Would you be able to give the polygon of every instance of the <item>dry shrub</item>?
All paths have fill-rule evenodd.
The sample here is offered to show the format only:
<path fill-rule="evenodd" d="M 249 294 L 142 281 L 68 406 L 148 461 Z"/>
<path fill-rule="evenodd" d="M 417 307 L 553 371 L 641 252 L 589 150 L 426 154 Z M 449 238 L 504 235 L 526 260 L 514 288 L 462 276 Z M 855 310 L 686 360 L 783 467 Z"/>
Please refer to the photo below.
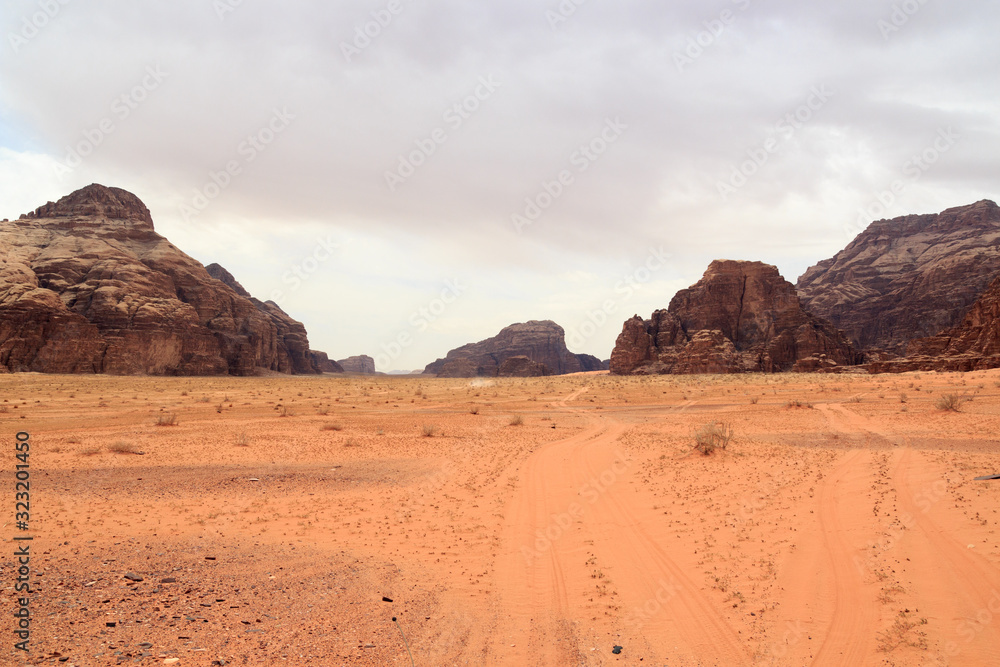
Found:
<path fill-rule="evenodd" d="M 437 432 L 437 426 L 429 424 L 422 425 L 422 433 L 423 437 L 433 437 Z"/>
<path fill-rule="evenodd" d="M 108 447 L 110 451 L 117 454 L 137 454 L 141 452 L 136 448 L 134 444 L 124 441 L 116 441 Z"/>
<path fill-rule="evenodd" d="M 175 413 L 164 413 L 159 415 L 156 422 L 155 426 L 177 426 L 177 419 Z"/>
<path fill-rule="evenodd" d="M 718 449 L 725 450 L 728 446 L 732 439 L 734 434 L 733 428 L 725 422 L 720 422 L 712 421 L 697 431 L 694 436 L 695 441 L 694 449 L 707 456 L 712 454 Z"/>
<path fill-rule="evenodd" d="M 956 412 L 960 411 L 962 400 L 958 395 L 952 394 L 943 394 L 935 401 L 935 407 L 940 410 L 947 411 L 952 411 Z"/>
<path fill-rule="evenodd" d="M 522 415 L 515 415 L 510 419 L 509 426 L 519 426 L 523 425 L 524 421 Z"/>

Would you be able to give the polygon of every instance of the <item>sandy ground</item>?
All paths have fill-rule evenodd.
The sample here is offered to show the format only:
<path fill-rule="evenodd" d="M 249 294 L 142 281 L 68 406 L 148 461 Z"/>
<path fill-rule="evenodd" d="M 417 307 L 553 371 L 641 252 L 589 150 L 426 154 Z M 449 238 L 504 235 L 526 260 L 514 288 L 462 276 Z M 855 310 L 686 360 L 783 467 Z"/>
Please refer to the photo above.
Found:
<path fill-rule="evenodd" d="M 972 481 L 975 476 L 1000 473 L 1000 372 L 882 376 L 765 376 L 618 378 L 601 374 L 505 381 L 340 377 L 171 379 L 0 375 L 0 432 L 6 443 L 0 485 L 6 494 L 0 574 L 4 611 L 0 664 L 113 665 L 410 665 L 404 633 L 415 665 L 1000 665 L 1000 482 Z M 27 534 L 31 541 L 31 653 L 14 651 L 15 537 Z M 14 517 L 15 433 L 30 432 L 30 526 L 19 532 Z M 695 432 L 714 420 L 733 427 L 727 450 L 705 456 L 692 450 Z M 964 397 L 958 412 L 935 407 L 945 393 Z"/>

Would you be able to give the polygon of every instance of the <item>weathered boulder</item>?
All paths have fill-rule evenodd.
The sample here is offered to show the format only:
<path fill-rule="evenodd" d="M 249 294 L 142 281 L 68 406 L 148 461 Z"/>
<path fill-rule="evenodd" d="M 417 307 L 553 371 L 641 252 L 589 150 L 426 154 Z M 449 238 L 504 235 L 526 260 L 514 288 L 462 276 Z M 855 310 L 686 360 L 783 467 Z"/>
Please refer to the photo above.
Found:
<path fill-rule="evenodd" d="M 666 374 L 764 372 L 829 369 L 836 366 L 856 364 L 857 357 L 846 337 L 829 323 L 804 311 L 792 285 L 781 277 L 776 267 L 758 262 L 718 260 L 711 263 L 702 279 L 690 288 L 677 292 L 667 310 L 657 310 L 647 322 L 636 316 L 625 323 L 611 357 L 610 369 L 613 374 Z"/>

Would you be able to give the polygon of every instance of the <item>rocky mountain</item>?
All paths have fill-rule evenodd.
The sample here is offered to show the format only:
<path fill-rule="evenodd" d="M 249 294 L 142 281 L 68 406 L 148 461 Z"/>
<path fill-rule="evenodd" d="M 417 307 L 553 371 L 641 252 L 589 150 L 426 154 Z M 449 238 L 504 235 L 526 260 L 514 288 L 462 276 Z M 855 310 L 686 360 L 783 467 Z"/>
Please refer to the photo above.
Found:
<path fill-rule="evenodd" d="M 933 337 L 916 339 L 910 342 L 904 358 L 872 363 L 867 366 L 871 372 L 901 372 L 922 370 L 953 371 L 983 370 L 1000 367 L 1000 277 L 997 277 L 969 310 L 958 326 L 946 330 Z"/>
<path fill-rule="evenodd" d="M 12 221 L 0 223 L 0 367 L 13 371 L 171 375 L 255 374 L 260 369 L 288 373 L 318 373 L 304 327 L 273 303 L 254 300 L 221 266 L 212 269 L 216 276 L 155 232 L 150 212 L 136 196 L 124 190 L 94 184 Z"/>
<path fill-rule="evenodd" d="M 842 251 L 812 267 L 798 279 L 797 288 L 806 310 L 826 319 L 845 332 L 861 351 L 884 350 L 892 354 L 902 354 L 910 340 L 934 335 L 957 324 L 1000 271 L 1000 208 L 994 202 L 985 200 L 971 205 L 949 209 L 939 214 L 909 216 L 874 222 Z"/>
<path fill-rule="evenodd" d="M 530 321 L 526 323 L 514 324 L 503 329 L 497 336 L 450 351 L 445 358 L 436 360 L 425 368 L 424 373 L 445 377 L 492 377 L 498 375 L 503 366 L 508 373 L 519 372 L 546 375 L 558 375 L 586 371 L 601 370 L 601 361 L 590 355 L 570 353 L 565 344 L 565 333 L 562 327 L 551 321 Z M 515 357 L 525 357 L 537 366 L 518 360 L 504 367 L 505 361 Z"/>
<path fill-rule="evenodd" d="M 360 355 L 341 360 L 337 362 L 344 370 L 345 372 L 358 374 L 373 375 L 377 373 L 374 359 L 366 355 Z"/>
<path fill-rule="evenodd" d="M 669 374 L 804 371 L 824 370 L 856 363 L 857 357 L 848 339 L 828 322 L 812 315 L 802 308 L 793 285 L 781 277 L 776 267 L 761 262 L 718 260 L 712 262 L 699 282 L 674 296 L 667 309 L 655 311 L 649 321 L 636 316 L 626 322 L 617 340 L 610 362 L 611 374 Z"/>

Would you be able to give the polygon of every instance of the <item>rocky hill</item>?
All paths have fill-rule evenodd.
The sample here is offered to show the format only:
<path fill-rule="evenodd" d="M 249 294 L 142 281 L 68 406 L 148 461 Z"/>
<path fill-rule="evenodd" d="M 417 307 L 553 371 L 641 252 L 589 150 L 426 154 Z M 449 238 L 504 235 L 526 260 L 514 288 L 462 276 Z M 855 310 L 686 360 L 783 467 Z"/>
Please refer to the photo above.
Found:
<path fill-rule="evenodd" d="M 497 336 L 450 351 L 445 358 L 437 360 L 426 367 L 424 373 L 445 377 L 497 377 L 502 367 L 506 375 L 557 375 L 602 369 L 601 361 L 590 355 L 572 353 L 566 347 L 564 329 L 553 321 L 531 321 L 505 327 Z M 531 364 L 519 359 L 506 365 L 505 361 L 515 357 L 526 357 Z"/>
<path fill-rule="evenodd" d="M 365 355 L 360 355 L 337 361 L 337 363 L 343 368 L 345 372 L 368 375 L 373 375 L 377 373 L 375 362 L 372 357 Z"/>
<path fill-rule="evenodd" d="M 998 277 L 971 307 L 960 324 L 933 337 L 915 339 L 909 343 L 905 357 L 882 362 L 868 364 L 870 372 L 883 372 L 930 371 L 959 371 L 982 370 L 1000 367 L 1000 277 Z"/>
<path fill-rule="evenodd" d="M 828 322 L 803 311 L 793 285 L 781 277 L 776 267 L 759 262 L 718 260 L 712 262 L 699 282 L 674 296 L 667 309 L 655 311 L 649 321 L 636 316 L 626 322 L 612 354 L 610 366 L 611 374 L 669 374 L 801 371 L 825 370 L 856 363 L 857 357 L 848 339 Z"/>
<path fill-rule="evenodd" d="M 934 335 L 957 324 L 1000 271 L 1000 208 L 994 202 L 985 200 L 972 205 L 949 209 L 939 214 L 910 216 L 874 222 L 842 251 L 812 267 L 798 279 L 797 288 L 807 310 L 830 321 L 846 333 L 861 351 L 884 350 L 894 354 L 903 353 L 910 340 Z"/>
<path fill-rule="evenodd" d="M 304 327 L 273 303 L 254 300 L 221 266 L 213 269 L 217 277 L 155 232 L 150 212 L 134 194 L 94 184 L 0 226 L 0 368 L 10 371 L 171 375 L 255 374 L 261 370 L 309 374 L 319 372 Z"/>

